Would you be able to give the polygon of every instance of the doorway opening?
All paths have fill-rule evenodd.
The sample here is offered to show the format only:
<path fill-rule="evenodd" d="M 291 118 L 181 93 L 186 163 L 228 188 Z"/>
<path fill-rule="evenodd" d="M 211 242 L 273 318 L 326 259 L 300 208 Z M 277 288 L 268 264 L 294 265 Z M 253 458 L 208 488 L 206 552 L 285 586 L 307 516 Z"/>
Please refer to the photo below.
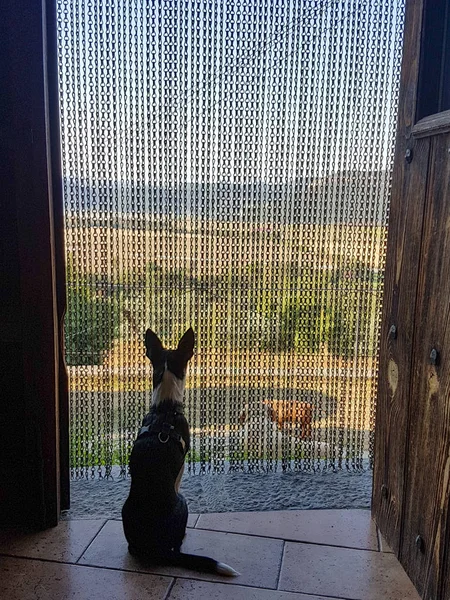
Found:
<path fill-rule="evenodd" d="M 66 357 L 70 380 L 70 452 L 72 481 L 126 478 L 128 457 L 139 425 L 151 401 L 151 370 L 144 355 L 143 336 L 149 326 L 170 346 L 191 325 L 197 334 L 197 348 L 188 376 L 185 403 L 194 438 L 186 471 L 191 475 L 212 473 L 231 480 L 240 474 L 295 473 L 364 473 L 372 468 L 375 407 L 383 279 L 403 31 L 404 2 L 319 0 L 157 3 L 66 0 L 58 3 L 59 68 L 67 273 Z"/>

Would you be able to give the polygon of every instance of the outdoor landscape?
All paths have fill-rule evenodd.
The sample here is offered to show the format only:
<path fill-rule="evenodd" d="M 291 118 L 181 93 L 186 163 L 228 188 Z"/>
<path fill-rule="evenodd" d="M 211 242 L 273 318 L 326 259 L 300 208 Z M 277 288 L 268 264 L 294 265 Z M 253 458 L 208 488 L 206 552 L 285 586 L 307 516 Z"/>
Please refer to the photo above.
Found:
<path fill-rule="evenodd" d="M 188 464 L 193 471 L 259 468 L 276 468 L 280 460 L 283 468 L 361 468 L 370 457 L 376 385 L 378 340 L 386 227 L 378 223 L 362 224 L 356 216 L 343 215 L 342 222 L 326 223 L 293 222 L 285 224 L 264 219 L 235 219 L 231 210 L 225 218 L 195 218 L 168 210 L 163 215 L 113 214 L 88 211 L 65 217 L 68 276 L 68 308 L 66 318 L 66 358 L 70 375 L 72 414 L 72 466 L 79 476 L 112 464 L 126 465 L 138 423 L 150 404 L 151 368 L 145 356 L 143 337 L 147 327 L 153 328 L 167 345 L 175 344 L 186 328 L 192 325 L 198 339 L 187 381 L 186 408 L 195 436 Z"/>

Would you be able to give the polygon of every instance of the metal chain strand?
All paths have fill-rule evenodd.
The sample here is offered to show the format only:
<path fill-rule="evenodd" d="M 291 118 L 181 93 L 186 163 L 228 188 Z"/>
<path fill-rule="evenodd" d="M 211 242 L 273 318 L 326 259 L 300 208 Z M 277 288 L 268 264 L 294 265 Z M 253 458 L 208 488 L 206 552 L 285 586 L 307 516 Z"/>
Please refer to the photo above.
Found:
<path fill-rule="evenodd" d="M 151 399 L 151 372 L 143 343 L 145 330 L 150 327 L 171 347 L 190 325 L 196 331 L 196 351 L 188 370 L 184 402 L 193 437 L 187 465 L 188 474 L 339 469 L 360 470 L 372 467 L 382 294 L 405 3 L 380 0 L 233 0 L 140 1 L 58 0 L 58 61 L 67 270 L 66 355 L 70 378 L 70 457 L 72 478 L 126 477 L 133 440 Z"/>

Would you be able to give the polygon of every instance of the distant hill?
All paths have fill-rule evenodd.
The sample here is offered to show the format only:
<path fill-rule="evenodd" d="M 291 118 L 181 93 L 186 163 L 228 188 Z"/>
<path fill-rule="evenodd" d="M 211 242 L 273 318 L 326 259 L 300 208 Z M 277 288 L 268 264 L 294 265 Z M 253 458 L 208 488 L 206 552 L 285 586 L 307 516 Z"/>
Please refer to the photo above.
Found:
<path fill-rule="evenodd" d="M 326 224 L 337 223 L 379 225 L 386 223 L 390 175 L 388 171 L 346 171 L 319 178 L 299 178 L 288 183 L 270 184 L 258 181 L 245 184 L 233 183 L 190 183 L 176 187 L 149 187 L 143 183 L 111 181 L 93 181 L 65 178 L 64 183 L 64 194 L 67 214 L 89 212 L 93 225 L 98 225 L 108 213 L 110 225 L 112 216 L 121 214 L 120 224 L 136 220 L 137 227 L 141 215 L 152 216 L 172 215 L 178 217 L 193 217 L 226 221 L 239 220 L 250 222 L 305 224 L 322 223 Z"/>

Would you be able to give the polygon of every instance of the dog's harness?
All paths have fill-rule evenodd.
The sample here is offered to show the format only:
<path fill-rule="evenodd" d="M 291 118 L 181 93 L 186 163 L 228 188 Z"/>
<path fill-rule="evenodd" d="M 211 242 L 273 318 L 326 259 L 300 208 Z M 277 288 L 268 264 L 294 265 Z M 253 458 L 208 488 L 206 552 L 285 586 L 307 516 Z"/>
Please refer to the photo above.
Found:
<path fill-rule="evenodd" d="M 173 439 L 180 444 L 184 455 L 186 451 L 186 444 L 184 440 L 180 434 L 175 430 L 174 426 L 170 423 L 168 418 L 169 412 L 166 416 L 166 420 L 160 425 L 144 426 L 140 428 L 138 434 L 137 439 L 143 436 L 157 434 L 159 442 L 163 444 L 168 443 L 169 439 Z M 176 416 L 176 412 L 172 414 Z"/>

